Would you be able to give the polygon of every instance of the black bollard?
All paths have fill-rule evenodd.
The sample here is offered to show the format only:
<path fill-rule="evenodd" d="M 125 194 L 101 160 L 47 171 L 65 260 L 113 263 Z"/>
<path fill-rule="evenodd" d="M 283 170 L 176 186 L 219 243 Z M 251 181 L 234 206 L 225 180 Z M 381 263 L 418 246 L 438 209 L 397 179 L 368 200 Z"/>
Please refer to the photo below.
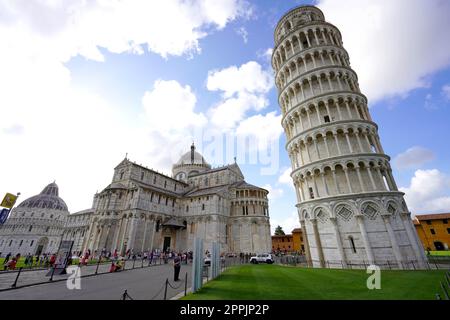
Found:
<path fill-rule="evenodd" d="M 53 281 L 53 276 L 55 271 L 55 267 L 52 267 L 52 271 L 51 276 L 49 280 L 50 282 Z"/>
<path fill-rule="evenodd" d="M 98 270 L 100 262 L 100 258 L 97 263 L 95 274 L 98 274 Z"/>
<path fill-rule="evenodd" d="M 168 279 L 167 277 L 165 284 L 164 299 L 165 301 L 167 297 L 167 289 L 168 283 Z"/>
<path fill-rule="evenodd" d="M 11 286 L 11 287 L 15 288 L 17 284 L 18 279 L 22 270 L 22 267 L 20 267 L 14 282 Z"/>
<path fill-rule="evenodd" d="M 188 272 L 186 272 L 185 277 L 185 292 L 184 296 L 188 295 L 187 294 L 187 282 Z"/>

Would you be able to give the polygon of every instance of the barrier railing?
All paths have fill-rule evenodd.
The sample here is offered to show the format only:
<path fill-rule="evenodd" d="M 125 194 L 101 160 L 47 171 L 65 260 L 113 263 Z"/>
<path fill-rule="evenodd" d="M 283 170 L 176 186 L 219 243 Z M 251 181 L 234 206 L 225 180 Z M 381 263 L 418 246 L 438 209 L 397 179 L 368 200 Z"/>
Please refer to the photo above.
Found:
<path fill-rule="evenodd" d="M 21 267 L 15 270 L 0 272 L 0 292 L 3 291 L 25 287 L 67 280 L 68 276 L 67 274 L 63 275 L 56 275 L 54 267 L 36 269 L 32 270 Z M 111 268 L 112 263 L 116 263 L 118 261 L 103 261 L 99 259 L 96 264 L 78 265 L 83 271 L 80 277 L 81 278 L 112 273 Z M 140 265 L 135 263 L 137 259 L 125 260 L 122 269 L 114 272 L 119 272 L 150 267 L 159 266 L 163 264 L 164 262 L 162 258 L 154 258 L 152 259 L 138 259 L 141 260 Z M 126 263 L 131 261 L 129 260 L 133 260 L 132 268 L 127 268 L 128 264 Z M 148 260 L 146 264 L 144 264 L 144 260 Z"/>

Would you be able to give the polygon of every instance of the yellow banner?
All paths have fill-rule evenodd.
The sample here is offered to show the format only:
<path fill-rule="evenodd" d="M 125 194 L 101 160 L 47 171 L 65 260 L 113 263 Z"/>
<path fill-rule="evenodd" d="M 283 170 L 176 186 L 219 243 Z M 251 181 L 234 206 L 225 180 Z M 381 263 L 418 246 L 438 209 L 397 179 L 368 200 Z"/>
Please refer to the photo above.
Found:
<path fill-rule="evenodd" d="M 6 194 L 3 200 L 0 205 L 0 206 L 11 209 L 14 205 L 17 199 L 17 196 L 10 193 L 6 193 Z"/>

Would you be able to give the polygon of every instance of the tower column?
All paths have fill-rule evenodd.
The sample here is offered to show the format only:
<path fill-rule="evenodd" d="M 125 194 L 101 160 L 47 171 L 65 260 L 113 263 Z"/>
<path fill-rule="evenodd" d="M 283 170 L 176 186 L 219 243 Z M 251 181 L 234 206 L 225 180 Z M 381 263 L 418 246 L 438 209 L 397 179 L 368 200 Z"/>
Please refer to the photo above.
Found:
<path fill-rule="evenodd" d="M 364 216 L 360 214 L 356 215 L 356 216 L 359 228 L 360 228 L 360 232 L 362 236 L 367 256 L 368 260 L 369 260 L 369 264 L 374 264 L 374 257 L 373 253 L 368 236 L 364 222 Z"/>
<path fill-rule="evenodd" d="M 315 237 L 316 247 L 319 259 L 320 267 L 323 268 L 325 267 L 325 261 L 319 232 L 316 219 L 310 219 L 310 221 L 313 227 L 314 237 Z"/>
<path fill-rule="evenodd" d="M 311 258 L 310 249 L 307 232 L 305 220 L 304 219 L 300 219 L 300 223 L 302 228 L 302 233 L 304 241 L 305 247 L 305 253 L 308 266 L 309 265 L 310 265 L 312 259 Z"/>
<path fill-rule="evenodd" d="M 337 225 L 337 221 L 336 217 L 330 217 L 330 220 L 333 226 L 334 231 L 336 239 L 336 242 L 341 259 L 343 267 L 346 268 L 347 268 L 347 263 L 345 253 L 342 242 L 339 229 Z"/>
<path fill-rule="evenodd" d="M 383 220 L 387 230 L 390 240 L 394 255 L 396 259 L 399 268 L 403 270 L 402 260 L 400 251 L 390 220 L 390 215 L 382 215 Z"/>

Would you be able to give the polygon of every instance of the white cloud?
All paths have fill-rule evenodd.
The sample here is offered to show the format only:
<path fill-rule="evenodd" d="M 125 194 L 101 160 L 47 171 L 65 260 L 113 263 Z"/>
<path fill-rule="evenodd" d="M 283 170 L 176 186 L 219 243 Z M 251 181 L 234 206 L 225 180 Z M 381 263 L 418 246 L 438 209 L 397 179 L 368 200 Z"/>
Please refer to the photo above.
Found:
<path fill-rule="evenodd" d="M 258 50 L 256 54 L 257 54 L 257 57 L 264 60 L 265 62 L 269 62 L 270 64 L 271 60 L 273 51 L 273 48 L 268 48 L 264 50 Z"/>
<path fill-rule="evenodd" d="M 435 155 L 433 151 L 423 147 L 419 146 L 414 146 L 404 151 L 406 152 L 401 153 L 395 157 L 394 162 L 397 168 L 402 169 L 409 169 L 411 168 L 416 169 L 426 163 L 435 160 Z"/>
<path fill-rule="evenodd" d="M 450 10 L 450 2 L 437 0 L 399 0 L 395 1 L 387 0 L 347 0 L 344 6 L 341 0 L 319 0 L 318 5 L 324 12 L 327 20 L 339 28 L 343 36 L 344 46 L 348 50 L 353 67 L 358 74 L 362 91 L 368 96 L 370 101 L 374 101 L 395 96 L 404 96 L 414 89 L 428 86 L 427 76 L 450 65 L 450 42 L 445 40 L 449 37 L 446 30 L 450 30 L 450 20 L 447 15 Z"/>
<path fill-rule="evenodd" d="M 436 104 L 434 103 L 432 94 L 427 94 L 425 97 L 425 101 L 424 106 L 426 110 L 430 111 L 437 110 L 438 108 Z"/>
<path fill-rule="evenodd" d="M 194 127 L 203 127 L 207 122 L 206 117 L 201 113 L 195 113 L 194 110 L 197 100 L 196 96 L 188 85 L 184 87 L 175 80 L 170 81 L 156 80 L 152 90 L 145 92 L 142 102 L 145 109 L 150 127 L 155 131 L 162 133 L 169 133 L 173 131 L 178 131 Z"/>
<path fill-rule="evenodd" d="M 293 181 L 290 175 L 292 171 L 292 169 L 290 168 L 286 168 L 279 177 L 278 182 L 282 184 L 286 184 L 291 186 L 293 185 Z"/>
<path fill-rule="evenodd" d="M 270 222 L 271 228 L 271 234 L 273 235 L 277 226 L 280 225 L 286 234 L 290 234 L 293 229 L 301 227 L 300 226 L 298 215 L 296 211 L 292 211 L 289 215 L 285 215 L 281 216 L 279 213 L 271 214 Z"/>
<path fill-rule="evenodd" d="M 149 104 L 159 102 L 157 117 L 169 109 L 180 108 L 165 120 L 145 117 L 145 111 L 140 118 L 132 110 L 143 106 L 119 106 L 94 92 L 73 87 L 70 72 L 65 63 L 77 55 L 100 62 L 105 59 L 101 50 L 107 50 L 113 53 L 128 52 L 141 55 L 146 49 L 164 57 L 196 54 L 201 50 L 199 41 L 215 30 L 224 28 L 230 21 L 251 14 L 246 2 L 237 0 L 215 1 L 182 1 L 178 0 L 158 1 L 57 1 L 0 1 L 0 120 L 0 142 L 8 144 L 8 156 L 2 157 L 2 167 L 12 169 L 3 171 L 0 193 L 21 191 L 21 201 L 41 191 L 44 186 L 55 179 L 60 187 L 60 194 L 66 201 L 71 212 L 83 209 L 91 205 L 94 192 L 106 186 L 112 177 L 114 166 L 118 164 L 128 151 L 130 158 L 168 172 L 171 162 L 167 162 L 167 154 L 178 152 L 190 144 L 189 126 L 201 126 L 206 118 L 193 110 L 197 99 L 190 88 L 173 82 L 157 82 L 153 88 L 147 92 L 142 101 L 148 112 L 157 107 Z M 173 125 L 172 117 L 180 127 L 167 133 L 167 128 Z M 161 92 L 167 92 L 167 88 L 173 89 L 163 102 Z"/>
<path fill-rule="evenodd" d="M 266 93 L 273 87 L 273 79 L 270 72 L 262 69 L 261 65 L 254 61 L 250 61 L 238 67 L 233 66 L 220 70 L 214 70 L 209 72 L 207 82 L 207 88 L 211 91 L 222 91 L 226 99 L 236 94 L 247 93 L 251 94 Z"/>
<path fill-rule="evenodd" d="M 207 89 L 211 91 L 218 91 L 222 93 L 223 99 L 215 106 L 210 111 L 211 120 L 214 125 L 222 129 L 231 129 L 235 127 L 237 123 L 243 119 L 247 111 L 251 110 L 260 111 L 269 105 L 266 95 L 273 86 L 273 79 L 270 71 L 264 70 L 261 65 L 254 61 L 250 61 L 238 67 L 233 66 L 220 70 L 214 70 L 209 72 L 207 82 Z"/>
<path fill-rule="evenodd" d="M 236 129 L 236 136 L 247 137 L 253 141 L 257 141 L 256 145 L 259 150 L 264 150 L 268 148 L 273 142 L 278 142 L 281 135 L 283 131 L 281 124 L 281 115 L 277 115 L 276 112 L 271 112 L 264 115 L 260 114 L 246 118 L 246 119 L 240 122 Z M 278 143 L 276 147 L 279 147 Z"/>
<path fill-rule="evenodd" d="M 273 186 L 269 184 L 265 184 L 262 188 L 263 188 L 269 191 L 268 197 L 269 201 L 273 201 L 281 197 L 284 193 L 283 189 L 274 187 Z"/>
<path fill-rule="evenodd" d="M 442 94 L 446 100 L 450 101 L 450 84 L 447 84 L 442 87 Z"/>
<path fill-rule="evenodd" d="M 430 170 L 417 170 L 408 187 L 400 188 L 400 191 L 405 192 L 405 199 L 410 209 L 413 214 L 428 213 L 443 211 L 448 211 L 450 208 L 450 177 L 436 169 L 432 169 Z"/>
<path fill-rule="evenodd" d="M 245 27 L 241 27 L 237 29 L 236 32 L 239 36 L 241 36 L 245 44 L 246 43 L 248 42 L 248 32 Z"/>
<path fill-rule="evenodd" d="M 269 102 L 265 95 L 250 94 L 245 92 L 240 94 L 236 97 L 220 100 L 220 102 L 209 110 L 210 118 L 213 124 L 218 128 L 225 130 L 235 128 L 238 123 L 245 118 L 246 113 L 251 110 L 260 111 L 268 106 Z"/>
<path fill-rule="evenodd" d="M 192 1 L 169 0 L 163 1 L 88 1 L 67 0 L 63 1 L 3 1 L 0 5 L 1 14 L 0 19 L 0 35 L 11 35 L 4 40 L 13 40 L 12 44 L 37 52 L 41 49 L 52 52 L 53 56 L 64 61 L 77 54 L 82 54 L 85 58 L 101 61 L 105 58 L 97 48 L 101 47 L 115 53 L 128 52 L 142 53 L 144 47 L 162 56 L 189 54 L 200 52 L 199 40 L 207 35 L 213 28 L 222 29 L 231 20 L 251 14 L 251 9 L 246 2 L 237 0 L 213 1 L 208 0 Z M 31 40 L 32 46 L 27 42 L 19 43 L 24 40 Z"/>

